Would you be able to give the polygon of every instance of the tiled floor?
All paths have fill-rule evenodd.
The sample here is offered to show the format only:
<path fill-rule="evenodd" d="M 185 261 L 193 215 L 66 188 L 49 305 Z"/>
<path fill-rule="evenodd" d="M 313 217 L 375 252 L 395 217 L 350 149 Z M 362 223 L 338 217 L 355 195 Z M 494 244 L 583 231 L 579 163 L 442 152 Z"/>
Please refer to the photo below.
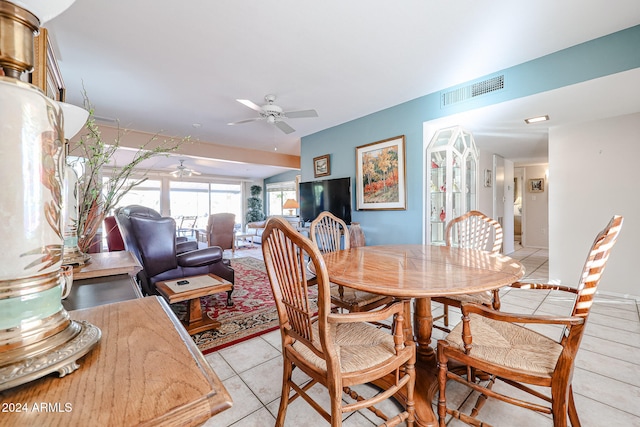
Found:
<path fill-rule="evenodd" d="M 577 406 L 583 426 L 640 426 L 640 332 L 639 307 L 634 300 L 597 296 L 577 358 L 573 383 Z M 205 356 L 232 395 L 234 404 L 232 408 L 210 419 L 204 426 L 211 427 L 260 427 L 273 426 L 279 403 L 281 380 L 280 332 L 276 331 Z M 529 313 L 567 314 L 573 302 L 554 292 L 519 290 L 506 290 L 502 295 L 502 311 Z M 550 417 L 490 399 L 480 414 L 486 421 L 495 426 L 539 427 L 553 425 Z M 527 273 L 526 280 L 546 281 L 548 277 L 548 251 L 522 248 L 511 254 L 525 265 Z M 329 425 L 302 399 L 298 399 L 287 409 L 286 426 L 296 427 Z M 379 425 L 382 421 L 366 410 L 346 415 L 344 427 Z M 456 384 L 451 384 L 450 398 L 457 394 L 458 401 L 465 407 L 471 400 L 463 387 L 455 394 Z M 262 257 L 259 246 L 255 249 L 243 249 L 230 256 L 247 256 Z M 328 394 L 324 388 L 316 385 L 312 390 L 328 408 Z M 560 329 L 548 328 L 540 331 L 558 337 Z M 307 382 L 306 378 L 297 371 L 298 381 Z M 455 419 L 448 426 L 464 425 Z M 443 335 L 434 330 L 435 340 Z M 434 303 L 434 315 L 441 309 Z"/>

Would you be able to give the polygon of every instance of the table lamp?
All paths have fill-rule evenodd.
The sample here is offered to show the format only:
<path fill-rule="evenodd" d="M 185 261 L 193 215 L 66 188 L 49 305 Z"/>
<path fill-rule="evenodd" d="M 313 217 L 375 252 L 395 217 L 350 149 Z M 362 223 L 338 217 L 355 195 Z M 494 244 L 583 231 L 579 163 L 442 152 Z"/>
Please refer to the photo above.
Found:
<path fill-rule="evenodd" d="M 294 215 L 293 212 L 294 209 L 298 209 L 300 207 L 299 206 L 298 202 L 294 199 L 287 199 L 282 207 L 289 210 L 289 215 L 292 216 Z"/>

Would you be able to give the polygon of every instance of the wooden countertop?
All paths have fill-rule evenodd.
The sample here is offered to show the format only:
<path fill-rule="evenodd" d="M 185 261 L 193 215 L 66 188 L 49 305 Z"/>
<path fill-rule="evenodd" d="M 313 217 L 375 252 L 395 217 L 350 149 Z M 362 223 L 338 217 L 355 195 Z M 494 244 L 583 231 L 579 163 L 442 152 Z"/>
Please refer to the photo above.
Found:
<path fill-rule="evenodd" d="M 0 393 L 0 402 L 4 413 L 0 415 L 2 426 L 118 426 L 149 425 L 186 426 L 199 425 L 214 415 L 232 406 L 231 397 L 164 300 L 158 297 L 148 297 L 69 312 L 73 319 L 85 320 L 101 329 L 103 337 L 96 347 L 78 361 L 81 368 L 62 378 L 54 374 Z"/>
<path fill-rule="evenodd" d="M 90 254 L 91 258 L 90 262 L 84 265 L 74 267 L 73 272 L 73 279 L 76 280 L 124 274 L 134 275 L 143 268 L 136 258 L 128 251 L 116 251 L 114 252 L 108 252 L 94 253 Z"/>

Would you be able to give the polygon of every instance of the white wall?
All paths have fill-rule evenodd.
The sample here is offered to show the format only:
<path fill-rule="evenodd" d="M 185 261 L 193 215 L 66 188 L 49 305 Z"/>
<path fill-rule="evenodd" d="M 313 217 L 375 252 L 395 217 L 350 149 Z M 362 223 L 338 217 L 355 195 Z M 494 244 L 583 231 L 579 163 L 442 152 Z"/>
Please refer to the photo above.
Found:
<path fill-rule="evenodd" d="M 640 147 L 640 113 L 550 129 L 549 137 L 550 217 L 550 277 L 568 285 L 576 284 L 589 248 L 595 236 L 608 222 L 613 214 L 623 215 L 625 219 L 617 245 L 613 251 L 599 288 L 599 292 L 640 297 L 640 280 L 636 268 L 637 264 L 638 244 L 640 240 L 640 200 L 638 196 Z"/>
<path fill-rule="evenodd" d="M 522 228 L 523 238 L 522 245 L 528 247 L 545 249 L 549 247 L 549 194 L 554 184 L 552 179 L 547 179 L 548 164 L 542 164 L 524 167 L 523 192 L 523 219 Z M 544 191 L 535 193 L 529 192 L 528 188 L 529 184 L 529 179 L 536 179 L 539 178 L 544 178 Z"/>

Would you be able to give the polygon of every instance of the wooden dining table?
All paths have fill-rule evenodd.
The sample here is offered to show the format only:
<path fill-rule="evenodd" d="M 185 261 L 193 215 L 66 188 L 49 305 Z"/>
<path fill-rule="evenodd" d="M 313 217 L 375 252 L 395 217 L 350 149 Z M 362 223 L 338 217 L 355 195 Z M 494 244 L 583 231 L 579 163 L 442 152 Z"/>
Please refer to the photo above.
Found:
<path fill-rule="evenodd" d="M 437 365 L 435 351 L 430 345 L 433 321 L 431 311 L 431 297 L 474 293 L 496 289 L 519 280 L 524 274 L 524 268 L 520 262 L 504 255 L 495 255 L 482 251 L 441 246 L 413 244 L 409 245 L 387 245 L 358 247 L 325 254 L 324 258 L 331 282 L 359 290 L 387 295 L 406 300 L 414 299 L 413 314 L 413 325 L 406 321 L 405 335 L 408 342 L 413 342 L 417 346 L 416 385 L 414 397 L 416 412 L 416 426 L 437 426 L 437 418 L 431 405 L 437 391 Z M 392 383 L 382 380 L 375 383 L 383 389 Z M 396 395 L 400 403 L 406 403 L 404 395 Z M 405 310 L 410 312 L 411 306 L 407 302 Z M 411 313 L 406 312 L 406 318 L 410 318 Z"/>

